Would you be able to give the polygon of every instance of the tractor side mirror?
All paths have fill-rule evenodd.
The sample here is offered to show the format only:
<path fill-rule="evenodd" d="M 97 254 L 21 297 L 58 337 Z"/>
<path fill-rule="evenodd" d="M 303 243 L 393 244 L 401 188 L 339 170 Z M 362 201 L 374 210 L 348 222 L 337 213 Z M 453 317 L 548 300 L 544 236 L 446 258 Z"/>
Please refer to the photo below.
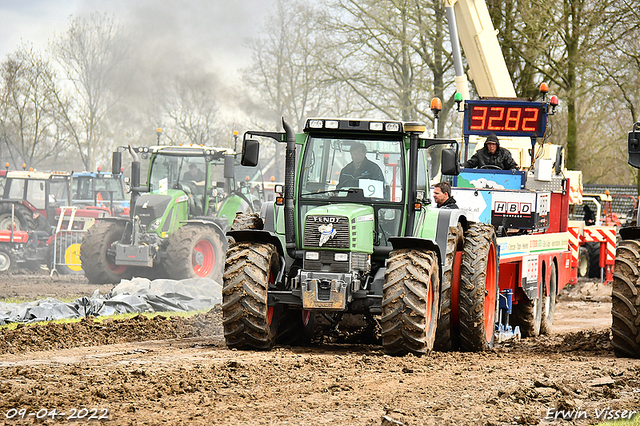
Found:
<path fill-rule="evenodd" d="M 233 155 L 225 155 L 224 160 L 224 177 L 225 179 L 229 179 L 234 177 L 234 164 L 235 160 Z"/>
<path fill-rule="evenodd" d="M 632 131 L 628 133 L 628 164 L 635 168 L 640 168 L 640 133 L 636 132 L 637 128 L 636 126 L 640 125 L 640 123 L 635 123 Z"/>
<path fill-rule="evenodd" d="M 243 142 L 242 154 L 241 161 L 241 165 L 244 166 L 254 167 L 258 164 L 259 156 L 259 141 L 250 139 L 244 139 Z"/>
<path fill-rule="evenodd" d="M 122 157 L 122 153 L 118 151 L 112 153 L 112 174 L 114 175 L 118 175 L 121 173 Z"/>
<path fill-rule="evenodd" d="M 441 157 L 441 171 L 443 175 L 456 175 L 456 176 L 460 174 L 460 165 L 458 157 L 457 150 L 450 148 L 446 148 L 442 150 Z"/>

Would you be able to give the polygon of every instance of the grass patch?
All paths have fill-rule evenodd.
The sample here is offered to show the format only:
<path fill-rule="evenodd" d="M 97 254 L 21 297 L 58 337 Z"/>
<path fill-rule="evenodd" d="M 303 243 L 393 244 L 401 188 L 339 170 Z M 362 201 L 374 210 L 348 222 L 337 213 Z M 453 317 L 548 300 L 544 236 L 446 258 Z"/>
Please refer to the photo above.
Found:
<path fill-rule="evenodd" d="M 619 419 L 602 422 L 597 424 L 596 426 L 640 426 L 640 408 L 632 408 L 627 411 L 636 411 L 636 412 L 631 419 Z M 614 411 L 612 414 L 616 414 Z M 622 412 L 618 413 L 622 415 Z M 605 412 L 604 415 L 608 415 Z M 626 413 L 627 416 L 630 413 Z"/>
<path fill-rule="evenodd" d="M 204 310 L 181 312 L 157 312 L 131 313 L 119 314 L 110 316 L 90 317 L 95 323 L 100 323 L 106 319 L 121 320 L 132 318 L 139 315 L 142 315 L 150 319 L 157 316 L 162 316 L 167 318 L 172 317 L 180 317 L 187 318 L 199 314 L 208 312 L 209 308 Z M 75 318 L 71 319 L 65 319 L 46 321 L 42 321 L 31 323 L 12 323 L 0 326 L 0 330 L 12 330 L 17 328 L 19 324 L 26 326 L 34 326 L 45 325 L 50 323 L 59 324 L 79 322 L 83 318 Z"/>

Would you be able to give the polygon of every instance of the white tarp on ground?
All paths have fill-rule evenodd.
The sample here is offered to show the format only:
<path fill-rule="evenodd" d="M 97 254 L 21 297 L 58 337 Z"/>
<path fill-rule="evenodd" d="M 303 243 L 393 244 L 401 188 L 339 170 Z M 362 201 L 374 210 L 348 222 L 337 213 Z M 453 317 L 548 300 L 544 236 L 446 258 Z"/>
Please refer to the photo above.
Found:
<path fill-rule="evenodd" d="M 106 295 L 100 295 L 98 288 L 91 297 L 82 297 L 70 303 L 62 302 L 53 298 L 48 298 L 32 302 L 16 303 L 6 303 L 0 302 L 0 325 L 15 322 L 33 322 L 49 320 L 76 318 L 87 316 L 106 316 L 124 313 L 183 311 L 206 310 L 222 302 L 222 286 L 214 280 L 203 278 L 179 280 L 160 279 L 152 281 L 144 278 L 135 278 L 131 280 L 123 280 Z"/>

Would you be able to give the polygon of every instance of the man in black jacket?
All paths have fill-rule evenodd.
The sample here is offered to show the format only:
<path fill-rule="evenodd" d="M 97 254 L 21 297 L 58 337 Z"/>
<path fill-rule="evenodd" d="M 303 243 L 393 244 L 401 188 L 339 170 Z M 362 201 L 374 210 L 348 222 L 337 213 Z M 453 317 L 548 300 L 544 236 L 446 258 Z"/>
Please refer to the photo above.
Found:
<path fill-rule="evenodd" d="M 360 179 L 366 179 L 382 181 L 384 184 L 384 176 L 379 166 L 375 163 L 366 158 L 367 148 L 363 143 L 355 142 L 350 146 L 350 153 L 353 161 L 346 165 L 341 171 L 337 188 L 339 189 L 343 187 L 357 187 Z"/>
<path fill-rule="evenodd" d="M 438 208 L 449 209 L 458 209 L 455 199 L 451 195 L 451 187 L 449 183 L 445 182 L 441 182 L 434 185 L 433 196 Z"/>
<path fill-rule="evenodd" d="M 507 149 L 500 147 L 498 139 L 496 135 L 492 133 L 487 138 L 482 149 L 478 150 L 470 159 L 463 164 L 463 167 L 468 168 L 498 168 L 504 170 L 511 170 L 518 169 L 518 166 Z"/>

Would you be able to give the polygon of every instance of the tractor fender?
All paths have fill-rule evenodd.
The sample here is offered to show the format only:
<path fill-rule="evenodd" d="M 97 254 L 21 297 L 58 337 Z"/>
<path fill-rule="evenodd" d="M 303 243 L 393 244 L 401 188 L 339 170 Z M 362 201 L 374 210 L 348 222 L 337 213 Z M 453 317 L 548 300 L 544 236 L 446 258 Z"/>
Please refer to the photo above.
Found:
<path fill-rule="evenodd" d="M 271 232 L 275 232 L 276 226 L 276 218 L 277 212 L 274 200 L 262 204 L 260 213 L 259 217 L 263 219 L 263 229 Z"/>
<path fill-rule="evenodd" d="M 443 264 L 443 259 L 445 259 L 446 253 L 442 250 L 446 250 L 447 242 L 447 234 L 444 235 L 444 242 L 439 243 L 430 239 L 415 237 L 393 237 L 389 238 L 394 250 L 405 249 L 422 249 L 434 251 L 438 257 L 440 275 L 442 274 Z"/>
<path fill-rule="evenodd" d="M 636 226 L 632 227 L 626 227 L 619 229 L 618 233 L 622 239 L 623 240 L 640 240 L 640 227 Z"/>
<path fill-rule="evenodd" d="M 219 224 L 212 219 L 205 219 L 201 218 L 197 219 L 193 219 L 180 222 L 185 225 L 189 224 L 198 225 L 203 225 L 213 229 L 218 234 L 220 238 L 223 243 L 223 252 L 227 252 L 226 251 L 228 247 L 228 242 L 225 233 Z"/>
<path fill-rule="evenodd" d="M 281 241 L 277 234 L 271 231 L 254 229 L 244 229 L 242 230 L 227 231 L 227 236 L 233 238 L 236 243 L 245 242 L 268 243 L 274 245 L 281 257 L 285 258 L 285 251 Z"/>

